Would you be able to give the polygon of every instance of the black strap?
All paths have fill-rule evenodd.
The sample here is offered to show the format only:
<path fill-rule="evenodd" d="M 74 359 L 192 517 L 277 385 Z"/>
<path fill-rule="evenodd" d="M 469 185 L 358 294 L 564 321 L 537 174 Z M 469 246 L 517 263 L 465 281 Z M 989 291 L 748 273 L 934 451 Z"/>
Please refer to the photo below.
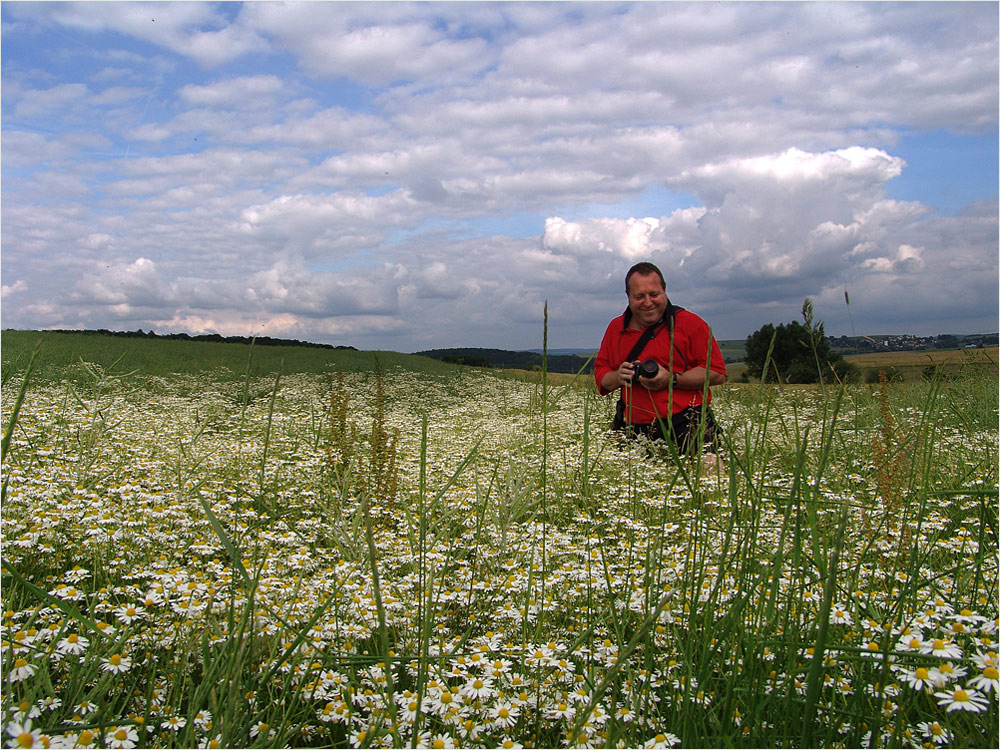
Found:
<path fill-rule="evenodd" d="M 656 334 L 661 325 L 666 323 L 670 331 L 673 332 L 675 317 L 677 312 L 685 309 L 668 302 L 668 304 L 663 316 L 660 320 L 647 328 L 628 354 L 625 361 L 634 361 L 639 355 L 648 343 Z M 630 308 L 626 308 L 623 322 L 624 328 L 628 327 L 633 314 Z M 685 366 L 688 366 L 687 360 L 680 351 L 675 349 L 684 362 Z"/>
<path fill-rule="evenodd" d="M 648 343 L 654 336 L 658 327 L 665 321 L 661 317 L 661 320 L 651 326 L 647 327 L 636 343 L 626 357 L 626 361 L 634 361 L 639 355 Z M 626 319 L 626 326 L 628 322 Z"/>
<path fill-rule="evenodd" d="M 647 327 L 627 356 L 625 361 L 635 361 L 650 340 L 654 337 L 661 326 L 666 323 L 670 332 L 673 331 L 676 313 L 684 309 L 669 302 L 662 318 L 651 326 Z M 627 328 L 632 316 L 631 308 L 626 308 L 624 315 L 624 326 Z M 681 358 L 685 366 L 688 366 L 688 361 L 681 351 L 674 346 L 674 350 Z M 620 401 L 624 402 L 624 387 L 620 392 Z"/>

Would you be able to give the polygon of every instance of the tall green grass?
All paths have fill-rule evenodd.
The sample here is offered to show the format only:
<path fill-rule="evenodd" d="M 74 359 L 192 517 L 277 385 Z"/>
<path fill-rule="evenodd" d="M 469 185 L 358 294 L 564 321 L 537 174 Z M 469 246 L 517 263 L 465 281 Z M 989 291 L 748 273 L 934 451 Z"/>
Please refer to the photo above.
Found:
<path fill-rule="evenodd" d="M 694 463 L 653 457 L 639 444 L 618 445 L 606 431 L 612 405 L 589 389 L 512 381 L 481 372 L 360 368 L 333 378 L 283 367 L 257 378 L 257 350 L 242 349 L 241 377 L 157 376 L 157 399 L 149 399 L 149 379 L 113 375 L 140 368 L 126 356 L 116 367 L 89 367 L 75 380 L 31 383 L 12 373 L 4 386 L 4 468 L 3 707 L 11 726 L 78 742 L 134 736 L 141 746 L 364 746 L 643 745 L 653 743 L 721 747 L 901 746 L 933 742 L 934 723 L 958 746 L 996 747 L 996 688 L 981 711 L 947 711 L 935 693 L 970 684 L 997 647 L 997 393 L 989 378 L 805 389 L 758 386 L 718 388 L 713 406 L 725 430 L 725 473 L 711 476 Z M 914 689 L 905 680 L 920 667 L 939 670 L 941 688 Z M 960 651 L 945 659 L 910 643 L 944 639 Z M 72 632 L 91 641 L 80 657 L 58 656 Z M 115 653 L 134 663 L 120 674 L 106 666 Z M 131 604 L 147 611 L 131 623 L 119 612 Z M 497 723 L 503 706 L 517 715 L 509 728 Z M 476 678 L 493 687 L 469 698 Z"/>

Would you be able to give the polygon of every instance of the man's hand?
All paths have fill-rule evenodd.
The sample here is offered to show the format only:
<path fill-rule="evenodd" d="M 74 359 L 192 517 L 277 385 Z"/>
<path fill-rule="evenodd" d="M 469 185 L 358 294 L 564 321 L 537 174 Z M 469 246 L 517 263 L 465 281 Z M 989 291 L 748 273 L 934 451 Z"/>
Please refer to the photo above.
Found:
<path fill-rule="evenodd" d="M 633 362 L 626 361 L 619 366 L 617 373 L 619 380 L 618 386 L 631 386 L 635 372 L 635 368 Z"/>
<path fill-rule="evenodd" d="M 646 377 L 640 376 L 639 380 L 639 384 L 651 391 L 657 391 L 667 389 L 672 379 L 672 373 L 665 367 L 660 365 L 656 375 L 652 377 Z"/>

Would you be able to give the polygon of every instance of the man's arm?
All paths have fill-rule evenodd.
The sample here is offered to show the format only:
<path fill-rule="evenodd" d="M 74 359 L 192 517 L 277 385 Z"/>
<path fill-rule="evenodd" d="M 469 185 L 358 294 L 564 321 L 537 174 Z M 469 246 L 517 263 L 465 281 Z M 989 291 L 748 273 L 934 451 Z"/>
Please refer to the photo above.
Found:
<path fill-rule="evenodd" d="M 681 390 L 701 390 L 704 386 L 706 374 L 706 367 L 698 366 L 677 374 L 677 381 L 673 388 Z M 640 377 L 640 384 L 653 391 L 664 390 L 668 388 L 673 374 L 666 368 L 661 366 L 656 376 L 649 378 Z M 720 385 L 726 381 L 726 375 L 711 369 L 709 376 L 709 386 Z"/>

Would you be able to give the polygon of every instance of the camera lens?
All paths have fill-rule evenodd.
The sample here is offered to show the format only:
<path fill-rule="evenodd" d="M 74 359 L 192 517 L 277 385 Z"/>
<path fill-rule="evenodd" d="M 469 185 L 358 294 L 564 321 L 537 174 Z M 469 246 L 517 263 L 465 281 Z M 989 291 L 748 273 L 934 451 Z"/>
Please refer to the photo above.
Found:
<path fill-rule="evenodd" d="M 647 377 L 653 377 L 658 373 L 659 367 L 655 361 L 651 359 L 647 359 L 640 364 L 639 371 L 640 376 Z"/>

